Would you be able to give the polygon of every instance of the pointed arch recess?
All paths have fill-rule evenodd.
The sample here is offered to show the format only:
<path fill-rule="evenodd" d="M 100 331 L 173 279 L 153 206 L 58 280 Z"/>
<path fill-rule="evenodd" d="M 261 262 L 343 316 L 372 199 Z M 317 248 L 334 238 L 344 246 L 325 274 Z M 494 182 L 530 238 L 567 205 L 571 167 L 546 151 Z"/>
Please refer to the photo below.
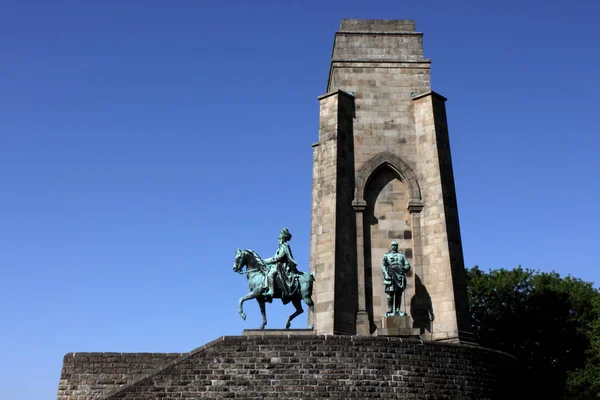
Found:
<path fill-rule="evenodd" d="M 411 168 L 397 156 L 388 152 L 384 152 L 378 154 L 363 164 L 356 176 L 355 185 L 355 202 L 364 203 L 364 191 L 369 179 L 376 171 L 385 166 L 389 167 L 398 174 L 400 178 L 408 187 L 410 195 L 409 201 L 421 202 L 421 194 L 419 185 L 415 174 Z"/>

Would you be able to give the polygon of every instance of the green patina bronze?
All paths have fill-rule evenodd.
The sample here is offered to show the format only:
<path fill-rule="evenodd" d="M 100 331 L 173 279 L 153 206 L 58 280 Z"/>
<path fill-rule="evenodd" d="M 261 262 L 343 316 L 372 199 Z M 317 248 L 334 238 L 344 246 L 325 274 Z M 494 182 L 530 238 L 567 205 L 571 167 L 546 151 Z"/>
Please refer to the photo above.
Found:
<path fill-rule="evenodd" d="M 278 239 L 278 248 L 274 256 L 263 261 L 270 267 L 267 276 L 268 291 L 263 295 L 268 298 L 272 298 L 274 294 L 275 282 L 275 278 L 279 277 L 281 281 L 282 298 L 289 297 L 294 289 L 295 278 L 299 273 L 297 269 L 297 263 L 293 258 L 292 252 L 288 242 L 291 240 L 292 236 L 287 228 L 283 228 L 280 232 Z"/>
<path fill-rule="evenodd" d="M 289 242 L 292 236 L 287 228 L 282 228 L 279 235 L 278 248 L 274 256 L 264 260 L 253 250 L 236 250 L 236 256 L 233 268 L 234 272 L 242 274 L 244 265 L 250 292 L 239 300 L 239 314 L 245 321 L 246 315 L 243 310 L 243 303 L 247 300 L 256 299 L 259 305 L 263 320 L 260 329 L 264 329 L 267 323 L 265 303 L 272 302 L 272 298 L 280 298 L 285 305 L 291 301 L 297 311 L 288 317 L 285 329 L 289 329 L 292 319 L 304 312 L 300 301 L 303 300 L 310 308 L 314 320 L 314 305 L 312 299 L 312 286 L 315 279 L 314 273 L 308 274 L 297 270 L 297 262 L 294 260 Z M 308 329 L 313 329 L 315 323 L 311 323 Z"/>
<path fill-rule="evenodd" d="M 400 310 L 402 294 L 407 286 L 406 274 L 411 268 L 409 263 L 404 254 L 398 251 L 398 243 L 393 241 L 390 247 L 390 251 L 384 255 L 381 268 L 382 269 L 388 308 L 386 316 L 405 316 L 408 314 Z"/>

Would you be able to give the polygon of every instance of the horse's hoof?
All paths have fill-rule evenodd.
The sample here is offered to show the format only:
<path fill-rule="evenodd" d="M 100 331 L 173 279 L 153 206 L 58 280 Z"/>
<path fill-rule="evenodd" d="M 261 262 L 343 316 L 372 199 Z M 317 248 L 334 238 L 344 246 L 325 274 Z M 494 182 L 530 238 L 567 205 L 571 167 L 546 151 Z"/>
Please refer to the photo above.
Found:
<path fill-rule="evenodd" d="M 314 325 L 310 325 L 308 328 L 309 330 L 313 330 L 314 329 Z"/>
<path fill-rule="evenodd" d="M 246 314 L 242 312 L 243 313 L 240 313 L 241 318 L 244 320 L 246 320 Z"/>
<path fill-rule="evenodd" d="M 286 329 L 290 329 L 291 323 L 289 322 L 287 322 L 285 328 Z"/>

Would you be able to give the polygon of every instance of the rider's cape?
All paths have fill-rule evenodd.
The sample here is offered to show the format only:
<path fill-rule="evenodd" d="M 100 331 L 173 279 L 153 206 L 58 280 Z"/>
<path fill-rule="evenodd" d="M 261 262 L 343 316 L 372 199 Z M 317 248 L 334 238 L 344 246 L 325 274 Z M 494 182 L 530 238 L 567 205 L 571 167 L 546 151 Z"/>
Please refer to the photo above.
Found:
<path fill-rule="evenodd" d="M 298 291 L 300 290 L 297 276 L 303 274 L 297 270 L 298 263 L 294 260 L 290 246 L 286 243 L 282 243 L 279 247 L 275 255 L 271 260 L 277 263 L 268 265 L 271 268 L 277 268 L 277 277 L 275 281 L 276 288 L 280 289 L 282 293 L 282 302 L 286 304 L 291 301 L 291 297 Z M 264 286 L 267 287 L 266 276 L 265 277 Z"/>

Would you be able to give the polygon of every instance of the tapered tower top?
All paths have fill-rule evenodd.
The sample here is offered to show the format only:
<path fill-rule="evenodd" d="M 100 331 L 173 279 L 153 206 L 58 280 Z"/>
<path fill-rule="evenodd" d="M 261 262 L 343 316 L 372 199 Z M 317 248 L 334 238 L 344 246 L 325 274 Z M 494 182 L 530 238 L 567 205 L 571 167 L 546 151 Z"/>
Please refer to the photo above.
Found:
<path fill-rule="evenodd" d="M 415 32 L 415 20 L 369 20 L 347 19 L 342 19 L 340 26 L 340 32 L 383 32 L 387 33 L 400 32 Z"/>

